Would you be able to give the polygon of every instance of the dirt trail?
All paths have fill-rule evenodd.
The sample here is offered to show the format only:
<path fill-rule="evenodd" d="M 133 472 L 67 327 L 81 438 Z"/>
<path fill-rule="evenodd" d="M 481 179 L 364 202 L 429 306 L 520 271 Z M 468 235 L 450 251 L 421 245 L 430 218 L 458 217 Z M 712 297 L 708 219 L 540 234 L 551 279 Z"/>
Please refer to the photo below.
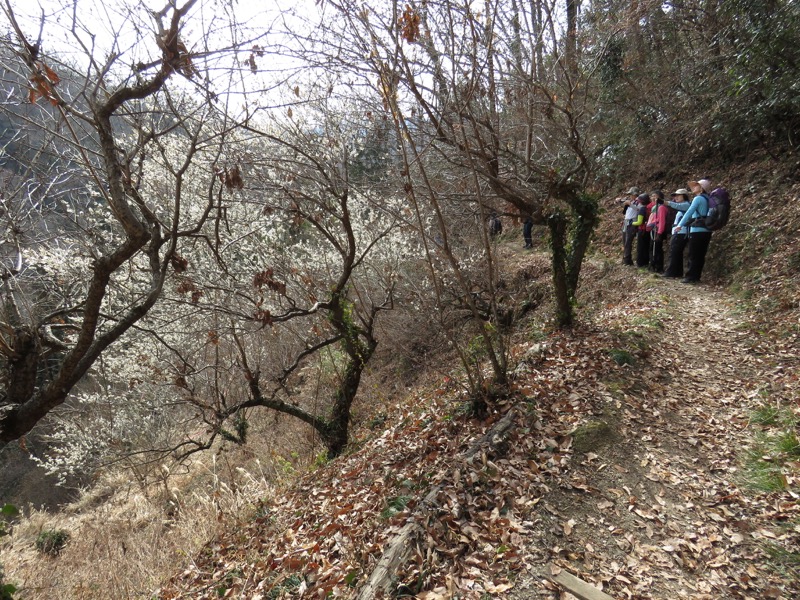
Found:
<path fill-rule="evenodd" d="M 632 332 L 649 328 L 647 356 L 628 366 L 617 387 L 612 385 L 615 400 L 599 420 L 610 424 L 609 434 L 586 453 L 575 452 L 569 479 L 542 500 L 541 525 L 530 542 L 532 552 L 603 588 L 615 598 L 692 599 L 696 600 L 800 598 L 798 575 L 785 572 L 770 557 L 798 551 L 800 520 L 795 496 L 788 492 L 760 493 L 742 489 L 742 457 L 754 435 L 749 418 L 764 400 L 798 404 L 797 389 L 784 386 L 783 378 L 796 364 L 796 356 L 767 354 L 748 327 L 746 316 L 722 291 L 642 275 L 640 300 L 632 309 L 610 308 L 595 315 L 597 327 L 627 323 Z M 559 598 L 550 585 L 535 578 L 519 585 L 514 598 Z"/>

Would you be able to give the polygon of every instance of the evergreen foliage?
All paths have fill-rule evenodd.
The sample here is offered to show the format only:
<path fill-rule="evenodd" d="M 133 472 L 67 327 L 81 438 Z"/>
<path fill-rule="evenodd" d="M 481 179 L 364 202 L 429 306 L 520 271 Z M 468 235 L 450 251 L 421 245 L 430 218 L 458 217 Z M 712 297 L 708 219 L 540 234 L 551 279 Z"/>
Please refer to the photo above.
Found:
<path fill-rule="evenodd" d="M 67 531 L 60 529 L 49 529 L 41 532 L 35 542 L 35 547 L 40 553 L 52 556 L 58 556 L 69 540 L 70 536 Z"/>

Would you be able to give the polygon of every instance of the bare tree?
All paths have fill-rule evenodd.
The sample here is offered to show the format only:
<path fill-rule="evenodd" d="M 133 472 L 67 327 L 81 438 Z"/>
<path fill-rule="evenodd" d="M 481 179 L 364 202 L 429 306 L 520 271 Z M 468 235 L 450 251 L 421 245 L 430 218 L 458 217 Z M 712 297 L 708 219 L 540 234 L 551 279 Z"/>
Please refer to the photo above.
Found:
<path fill-rule="evenodd" d="M 15 35 L 4 39 L 7 62 L 6 99 L 1 110 L 20 131 L 15 170 L 6 189 L 6 209 L 2 215 L 9 237 L 3 249 L 1 346 L 3 383 L 0 404 L 0 443 L 5 443 L 24 435 L 65 399 L 106 350 L 146 316 L 158 300 L 175 266 L 182 263 L 178 252 L 181 240 L 191 237 L 216 216 L 213 189 L 222 185 L 214 175 L 208 150 L 221 143 L 226 131 L 207 130 L 208 105 L 191 101 L 186 90 L 197 89 L 205 100 L 212 94 L 183 36 L 183 24 L 190 19 L 196 0 L 179 5 L 170 3 L 157 13 L 146 13 L 147 22 L 137 22 L 132 12 L 126 38 L 118 29 L 109 54 L 102 57 L 92 32 L 81 23 L 76 8 L 67 27 L 72 46 L 81 50 L 77 62 L 67 63 L 43 46 L 42 33 L 57 25 L 42 16 L 36 41 L 24 30 L 31 22 L 19 20 L 11 3 L 5 2 L 4 13 Z M 184 192 L 187 170 L 204 156 L 207 191 L 204 209 L 189 211 Z M 142 166 L 150 158 L 162 161 L 156 182 Z M 182 151 L 169 159 L 164 148 L 171 143 L 181 144 Z M 178 93 L 174 95 L 167 84 L 175 80 Z M 130 53 L 138 62 L 124 62 Z"/>
<path fill-rule="evenodd" d="M 290 118 L 252 119 L 226 151 L 237 162 L 220 173 L 230 190 L 220 197 L 225 214 L 212 237 L 185 250 L 186 269 L 178 286 L 165 297 L 166 306 L 150 316 L 163 324 L 150 326 L 170 355 L 173 389 L 178 391 L 177 401 L 201 419 L 174 438 L 172 444 L 149 449 L 151 455 L 171 454 L 180 458 L 211 447 L 221 439 L 240 444 L 247 440 L 249 414 L 256 408 L 264 408 L 296 418 L 312 427 L 332 458 L 342 452 L 348 442 L 351 411 L 363 374 L 377 346 L 375 327 L 378 314 L 393 307 L 394 267 L 403 242 L 397 231 L 397 204 L 369 164 L 364 164 L 364 113 L 351 106 L 345 109 L 328 98 L 326 86 L 302 90 L 293 84 L 295 105 Z M 331 103 L 323 111 L 313 108 L 319 103 Z M 313 384 L 322 376 L 323 385 Z"/>
<path fill-rule="evenodd" d="M 361 10 L 344 2 L 337 5 L 348 25 L 353 46 L 370 57 L 369 67 L 375 74 L 398 123 L 419 141 L 418 146 L 438 151 L 454 168 L 475 174 L 485 191 L 475 186 L 473 196 L 488 210 L 497 200 L 549 227 L 553 248 L 553 270 L 558 324 L 569 325 L 573 319 L 572 307 L 582 262 L 597 220 L 597 205 L 590 192 L 597 154 L 593 133 L 593 64 L 583 65 L 572 74 L 562 51 L 562 35 L 552 40 L 544 35 L 539 12 L 511 3 L 487 3 L 484 12 L 478 15 L 470 5 L 446 1 L 418 6 L 412 5 L 384 14 L 379 9 Z M 539 49 L 550 44 L 554 57 L 548 70 L 540 70 Z M 554 34 L 555 4 L 544 7 Z M 410 186 L 419 180 L 408 177 Z"/>

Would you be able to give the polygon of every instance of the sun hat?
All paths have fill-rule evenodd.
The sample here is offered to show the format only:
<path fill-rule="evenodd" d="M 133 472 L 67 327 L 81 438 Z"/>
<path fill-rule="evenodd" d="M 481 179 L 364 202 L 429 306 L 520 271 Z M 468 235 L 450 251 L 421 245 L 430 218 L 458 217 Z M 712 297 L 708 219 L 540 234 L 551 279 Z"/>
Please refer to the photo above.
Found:
<path fill-rule="evenodd" d="M 690 190 L 684 188 L 680 188 L 671 194 L 671 196 L 684 195 L 688 196 L 691 194 Z"/>
<path fill-rule="evenodd" d="M 696 181 L 689 181 L 689 188 L 696 184 L 700 186 L 705 192 L 709 192 L 712 186 L 711 180 L 705 179 L 700 179 Z"/>
<path fill-rule="evenodd" d="M 649 201 L 649 195 L 647 194 L 641 194 L 635 199 L 641 203 L 643 202 L 646 203 Z"/>
<path fill-rule="evenodd" d="M 640 192 L 639 188 L 634 186 L 629 189 L 627 193 L 629 195 L 634 195 L 638 196 L 640 193 Z"/>

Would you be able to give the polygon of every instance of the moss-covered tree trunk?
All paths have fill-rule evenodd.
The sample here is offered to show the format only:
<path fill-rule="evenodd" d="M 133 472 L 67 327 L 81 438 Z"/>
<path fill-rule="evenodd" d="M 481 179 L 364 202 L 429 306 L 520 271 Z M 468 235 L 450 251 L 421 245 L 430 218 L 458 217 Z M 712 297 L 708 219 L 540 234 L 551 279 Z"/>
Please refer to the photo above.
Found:
<path fill-rule="evenodd" d="M 359 387 L 362 374 L 377 345 L 372 335 L 371 327 L 365 329 L 357 326 L 353 320 L 352 305 L 342 294 L 336 294 L 330 304 L 330 322 L 342 336 L 342 346 L 348 358 L 343 375 L 336 390 L 330 414 L 323 427 L 317 428 L 327 448 L 329 458 L 333 458 L 341 454 L 349 440 L 349 425 L 352 405 Z"/>
<path fill-rule="evenodd" d="M 574 307 L 581 269 L 593 232 L 598 220 L 598 203 L 585 195 L 574 195 L 569 202 L 572 214 L 570 220 L 561 212 L 555 212 L 547 219 L 551 236 L 552 254 L 552 269 L 556 310 L 555 315 L 556 322 L 559 327 L 568 327 L 574 323 Z"/>
<path fill-rule="evenodd" d="M 598 203 L 588 196 L 580 195 L 573 199 L 571 204 L 573 211 L 572 237 L 569 254 L 567 258 L 567 286 L 569 295 L 574 302 L 576 296 L 580 273 L 595 228 L 599 220 Z"/>
<path fill-rule="evenodd" d="M 329 419 L 320 434 L 327 448 L 328 458 L 334 458 L 342 453 L 349 440 L 349 427 L 352 405 L 358 390 L 362 373 L 376 346 L 363 344 L 362 350 L 357 357 L 350 357 L 343 377 L 336 391 L 334 400 Z"/>

